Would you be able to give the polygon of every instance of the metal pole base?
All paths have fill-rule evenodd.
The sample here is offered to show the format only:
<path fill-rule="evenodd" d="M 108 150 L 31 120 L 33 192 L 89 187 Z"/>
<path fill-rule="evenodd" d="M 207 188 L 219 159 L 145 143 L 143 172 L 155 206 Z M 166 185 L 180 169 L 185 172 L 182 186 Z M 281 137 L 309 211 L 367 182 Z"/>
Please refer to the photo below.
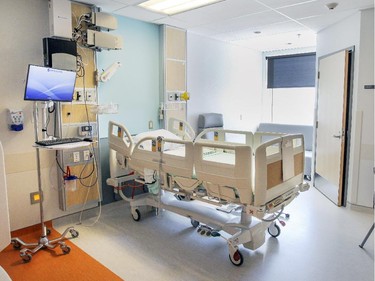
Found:
<path fill-rule="evenodd" d="M 42 235 L 37 243 L 27 243 L 18 237 L 10 239 L 14 249 L 20 249 L 20 256 L 25 263 L 30 262 L 32 258 L 32 254 L 34 254 L 40 250 L 40 249 L 46 249 L 44 248 L 53 249 L 59 245 L 64 254 L 68 254 L 71 250 L 69 246 L 63 241 L 68 232 L 70 232 L 71 236 L 74 238 L 78 237 L 79 233 L 72 227 L 68 227 L 61 236 L 55 239 L 49 240 L 46 235 Z M 22 245 L 26 248 L 21 249 Z"/>

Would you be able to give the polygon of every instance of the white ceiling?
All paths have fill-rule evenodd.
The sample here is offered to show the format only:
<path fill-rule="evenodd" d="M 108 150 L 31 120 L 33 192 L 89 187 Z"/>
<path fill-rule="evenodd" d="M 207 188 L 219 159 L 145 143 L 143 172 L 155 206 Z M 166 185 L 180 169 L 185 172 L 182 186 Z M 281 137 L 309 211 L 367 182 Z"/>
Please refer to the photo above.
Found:
<path fill-rule="evenodd" d="M 171 16 L 148 11 L 136 5 L 146 0 L 79 0 L 83 2 L 93 4 L 101 8 L 103 12 L 107 12 L 157 24 L 165 24 L 185 29 L 193 33 L 219 40 L 224 41 L 262 51 L 280 50 L 305 47 L 315 47 L 316 33 L 325 28 L 355 13 L 360 10 L 374 7 L 374 0 L 224 0 L 220 2 Z M 339 3 L 335 10 L 329 10 L 325 5 L 333 2 Z M 260 34 L 253 33 L 260 30 Z"/>

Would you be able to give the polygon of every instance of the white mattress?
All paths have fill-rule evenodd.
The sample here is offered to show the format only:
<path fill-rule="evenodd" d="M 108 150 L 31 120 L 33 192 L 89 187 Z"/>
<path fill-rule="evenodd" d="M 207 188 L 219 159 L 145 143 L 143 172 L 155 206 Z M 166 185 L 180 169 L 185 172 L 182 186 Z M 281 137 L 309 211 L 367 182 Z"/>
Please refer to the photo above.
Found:
<path fill-rule="evenodd" d="M 235 165 L 235 154 L 233 153 L 221 151 L 219 151 L 221 150 L 210 153 L 205 153 L 203 156 L 203 160 L 226 164 Z"/>

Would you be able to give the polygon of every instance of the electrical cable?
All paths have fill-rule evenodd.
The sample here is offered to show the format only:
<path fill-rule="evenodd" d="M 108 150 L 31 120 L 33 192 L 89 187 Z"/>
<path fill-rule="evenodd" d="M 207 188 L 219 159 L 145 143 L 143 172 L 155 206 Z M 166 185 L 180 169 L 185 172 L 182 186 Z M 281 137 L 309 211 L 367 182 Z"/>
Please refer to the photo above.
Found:
<path fill-rule="evenodd" d="M 271 218 L 267 219 L 262 219 L 262 221 L 266 222 L 270 222 L 274 221 L 279 218 L 282 214 L 284 209 L 284 205 L 282 205 L 280 210 L 278 214 L 277 215 L 273 215 Z"/>
<path fill-rule="evenodd" d="M 81 210 L 79 218 L 79 223 L 78 221 L 77 225 L 87 226 L 85 227 L 91 227 L 95 225 L 99 220 L 101 216 L 102 208 L 101 200 L 102 201 L 100 190 L 99 188 L 99 184 L 97 184 L 97 190 L 99 198 L 98 197 L 99 201 L 98 203 L 99 205 L 99 212 L 94 222 L 91 224 L 86 225 L 82 223 L 82 216 L 85 209 L 85 207 L 87 203 L 89 193 L 91 189 L 92 188 L 88 188 L 86 194 L 85 200 Z M 92 183 L 91 181 L 90 186 Z M 97 181 L 97 176 L 96 179 Z"/>
<path fill-rule="evenodd" d="M 101 201 L 102 201 L 100 189 L 99 190 L 100 185 L 98 183 L 98 169 L 97 156 L 95 152 L 95 147 L 91 144 L 93 162 L 92 163 L 92 170 L 88 176 L 82 177 L 83 173 L 87 166 L 88 161 L 81 171 L 79 179 L 81 185 L 87 187 L 86 197 L 85 198 L 84 203 L 81 210 L 78 224 L 85 226 L 90 227 L 96 224 L 99 220 L 101 216 L 102 206 Z M 97 187 L 98 196 L 99 202 L 99 212 L 96 219 L 92 224 L 86 225 L 82 224 L 82 215 L 88 200 L 88 196 L 91 188 L 96 185 Z M 88 126 L 91 126 L 90 121 L 87 102 L 87 98 L 85 94 L 86 90 L 85 71 L 83 61 L 82 61 L 83 77 L 82 75 L 83 83 L 83 97 L 85 108 L 86 115 Z M 86 179 L 90 177 L 90 182 L 88 185 L 83 183 L 83 179 Z M 92 176 L 96 170 L 94 182 Z"/>

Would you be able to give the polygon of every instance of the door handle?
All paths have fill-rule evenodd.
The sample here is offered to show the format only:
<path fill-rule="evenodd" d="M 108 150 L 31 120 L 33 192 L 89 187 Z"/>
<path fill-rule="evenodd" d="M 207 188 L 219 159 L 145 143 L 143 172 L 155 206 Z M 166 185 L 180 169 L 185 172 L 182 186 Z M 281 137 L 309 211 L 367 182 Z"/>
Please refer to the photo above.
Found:
<path fill-rule="evenodd" d="M 333 135 L 334 138 L 340 139 L 345 136 L 344 130 L 343 132 L 338 134 L 339 135 Z"/>

